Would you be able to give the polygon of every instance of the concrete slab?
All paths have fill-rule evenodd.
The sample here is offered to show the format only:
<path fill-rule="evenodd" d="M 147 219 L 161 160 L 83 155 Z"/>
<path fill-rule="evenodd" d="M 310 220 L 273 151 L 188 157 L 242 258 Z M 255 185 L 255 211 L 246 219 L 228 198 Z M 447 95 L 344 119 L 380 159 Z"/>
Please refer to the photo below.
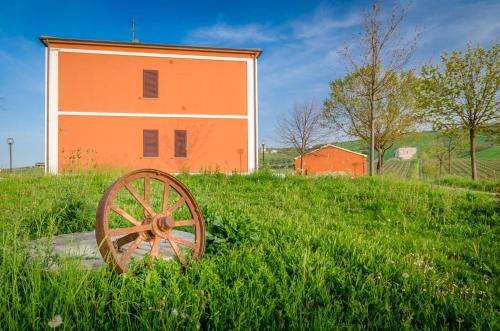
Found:
<path fill-rule="evenodd" d="M 95 231 L 90 232 L 85 232 L 66 234 L 61 235 L 50 238 L 43 238 L 33 242 L 33 247 L 37 247 L 41 248 L 41 253 L 54 255 L 66 258 L 74 258 L 80 260 L 83 269 L 90 269 L 94 270 L 105 263 L 98 249 L 95 237 Z M 159 255 L 163 259 L 168 260 L 174 258 L 175 254 L 170 245 L 167 241 L 161 240 L 160 244 Z M 145 256 L 150 250 L 150 245 L 146 242 L 142 242 L 132 255 L 132 257 L 141 258 Z M 194 242 L 194 234 L 181 231 L 172 230 L 174 236 Z M 131 244 L 128 244 L 122 247 L 125 251 Z M 33 248 L 32 254 L 36 253 L 37 249 Z M 44 248 L 48 249 L 44 252 Z"/>

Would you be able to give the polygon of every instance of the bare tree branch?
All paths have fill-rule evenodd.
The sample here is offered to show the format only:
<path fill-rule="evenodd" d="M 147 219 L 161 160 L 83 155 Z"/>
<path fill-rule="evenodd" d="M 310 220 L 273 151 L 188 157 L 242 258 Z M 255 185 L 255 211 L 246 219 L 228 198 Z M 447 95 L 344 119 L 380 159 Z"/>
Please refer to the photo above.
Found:
<path fill-rule="evenodd" d="M 301 173 L 302 175 L 304 166 L 303 161 L 304 156 L 308 149 L 319 142 L 326 137 L 326 131 L 322 125 L 321 119 L 321 113 L 312 101 L 310 102 L 305 102 L 302 104 L 296 104 L 292 112 L 279 120 L 277 126 L 277 130 L 280 142 L 285 146 L 295 148 L 301 159 Z"/>

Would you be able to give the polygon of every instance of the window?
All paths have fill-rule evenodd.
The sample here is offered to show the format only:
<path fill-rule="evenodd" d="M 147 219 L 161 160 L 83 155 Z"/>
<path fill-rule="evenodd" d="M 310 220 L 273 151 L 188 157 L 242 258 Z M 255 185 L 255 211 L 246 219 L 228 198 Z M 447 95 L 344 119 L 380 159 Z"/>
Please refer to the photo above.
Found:
<path fill-rule="evenodd" d="M 174 143 L 175 157 L 187 157 L 187 131 L 185 130 L 175 130 L 174 133 Z"/>
<path fill-rule="evenodd" d="M 158 98 L 158 70 L 143 70 L 143 97 L 146 98 Z"/>
<path fill-rule="evenodd" d="M 143 157 L 158 157 L 159 155 L 158 150 L 159 152 L 158 145 L 158 130 L 143 130 Z"/>

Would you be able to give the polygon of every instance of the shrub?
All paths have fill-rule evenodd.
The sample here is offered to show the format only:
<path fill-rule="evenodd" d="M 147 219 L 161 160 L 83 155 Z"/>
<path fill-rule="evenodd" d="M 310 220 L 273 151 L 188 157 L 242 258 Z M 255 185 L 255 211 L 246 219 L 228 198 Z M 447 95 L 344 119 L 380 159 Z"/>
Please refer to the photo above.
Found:
<path fill-rule="evenodd" d="M 230 246 L 237 246 L 250 241 L 257 242 L 261 240 L 258 227 L 253 221 L 240 210 L 230 211 L 223 213 L 214 212 L 205 207 L 203 213 L 205 215 L 206 229 L 206 238 L 207 246 L 206 250 L 209 254 L 215 252 L 218 248 Z"/>

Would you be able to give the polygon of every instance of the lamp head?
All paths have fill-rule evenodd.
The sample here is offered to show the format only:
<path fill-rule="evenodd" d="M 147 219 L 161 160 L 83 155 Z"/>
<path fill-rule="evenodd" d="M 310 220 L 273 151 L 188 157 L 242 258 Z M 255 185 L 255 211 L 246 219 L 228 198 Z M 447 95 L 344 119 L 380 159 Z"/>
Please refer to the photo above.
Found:
<path fill-rule="evenodd" d="M 14 143 L 14 139 L 12 137 L 8 137 L 10 138 L 7 138 L 6 142 L 8 143 L 6 144 L 12 145 Z"/>

